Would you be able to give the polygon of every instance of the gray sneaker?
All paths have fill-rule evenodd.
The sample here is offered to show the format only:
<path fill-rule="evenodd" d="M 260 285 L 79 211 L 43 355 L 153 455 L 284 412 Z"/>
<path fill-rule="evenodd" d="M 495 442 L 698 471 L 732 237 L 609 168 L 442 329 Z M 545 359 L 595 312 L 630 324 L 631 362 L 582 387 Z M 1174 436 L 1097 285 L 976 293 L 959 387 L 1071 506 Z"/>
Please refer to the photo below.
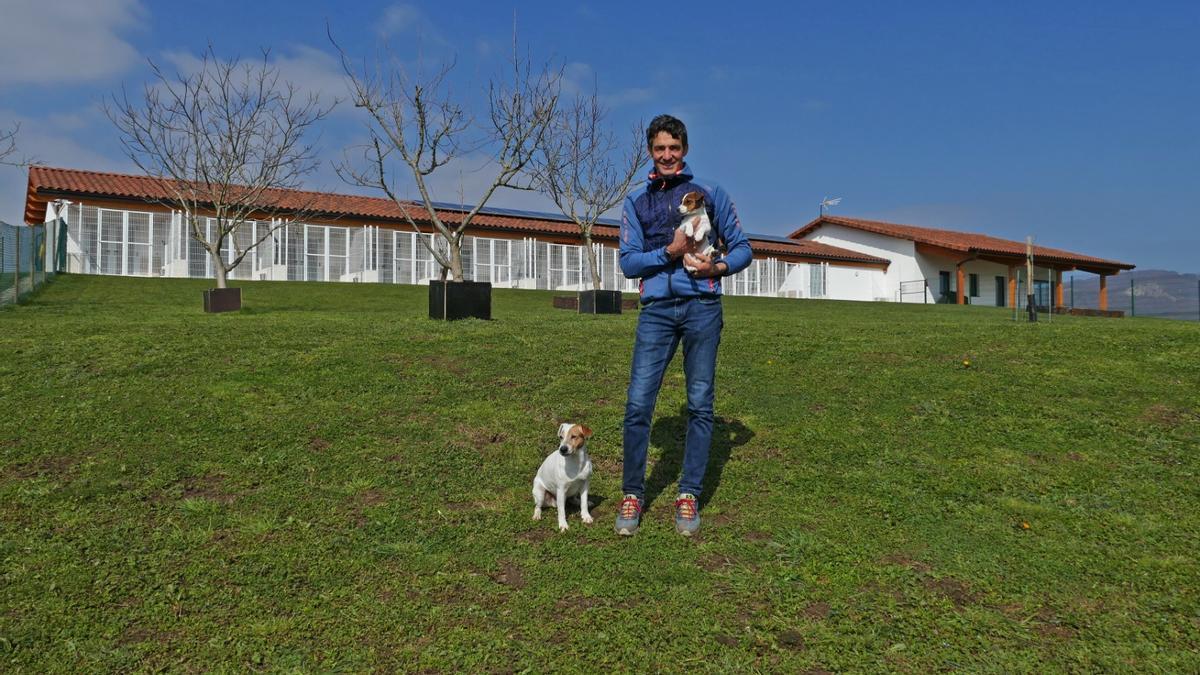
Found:
<path fill-rule="evenodd" d="M 615 527 L 616 533 L 623 536 L 631 536 L 637 532 L 643 507 L 642 500 L 635 495 L 626 494 L 618 506 Z"/>
<path fill-rule="evenodd" d="M 694 495 L 685 493 L 680 495 L 675 502 L 675 524 L 677 532 L 684 536 L 690 536 L 698 531 L 700 526 L 700 519 L 697 499 Z"/>

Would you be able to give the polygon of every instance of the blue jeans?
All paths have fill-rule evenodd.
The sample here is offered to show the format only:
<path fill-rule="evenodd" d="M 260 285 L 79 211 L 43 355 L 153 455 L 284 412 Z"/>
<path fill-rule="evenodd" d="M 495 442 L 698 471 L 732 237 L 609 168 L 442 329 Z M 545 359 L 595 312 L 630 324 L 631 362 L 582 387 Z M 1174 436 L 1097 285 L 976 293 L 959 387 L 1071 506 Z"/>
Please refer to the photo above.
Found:
<path fill-rule="evenodd" d="M 700 495 L 710 449 L 714 418 L 713 408 L 716 359 L 723 322 L 722 302 L 718 298 L 681 298 L 653 301 L 641 309 L 637 327 L 623 433 L 623 493 L 644 497 L 646 460 L 654 409 L 665 372 L 681 340 L 684 348 L 684 365 L 687 393 L 688 422 L 679 492 Z"/>

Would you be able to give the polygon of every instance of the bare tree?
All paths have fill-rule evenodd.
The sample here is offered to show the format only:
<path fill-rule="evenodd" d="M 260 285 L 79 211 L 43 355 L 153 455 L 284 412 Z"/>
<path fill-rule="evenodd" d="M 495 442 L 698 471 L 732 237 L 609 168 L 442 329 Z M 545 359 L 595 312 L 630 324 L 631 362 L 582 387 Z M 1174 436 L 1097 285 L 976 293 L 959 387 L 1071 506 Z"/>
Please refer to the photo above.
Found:
<path fill-rule="evenodd" d="M 450 93 L 446 80 L 454 64 L 448 64 L 430 75 L 410 76 L 404 69 L 378 57 L 373 68 L 355 68 L 330 35 L 340 53 L 355 106 L 366 111 L 369 142 L 361 147 L 362 158 L 348 158 L 336 168 L 346 182 L 383 191 L 398 207 L 406 222 L 418 233 L 423 233 L 416 219 L 426 220 L 447 248 L 443 251 L 423 237 L 419 238 L 442 269 L 443 280 L 448 273 L 454 281 L 463 281 L 462 242 L 465 231 L 499 187 L 531 191 L 538 186 L 526 169 L 544 139 L 557 105 L 561 72 L 547 64 L 534 73 L 529 57 L 521 57 L 514 45 L 508 76 L 491 79 L 487 91 L 488 120 L 478 126 L 466 106 Z M 471 151 L 484 151 L 493 159 L 494 176 L 466 213 L 448 220 L 439 213 L 429 187 L 430 175 Z M 397 187 L 402 178 L 411 178 L 420 196 L 420 205 L 399 198 Z"/>
<path fill-rule="evenodd" d="M 0 164 L 18 167 L 22 167 L 35 163 L 35 160 L 27 158 L 18 158 L 16 138 L 20 130 L 20 123 L 14 123 L 11 129 L 0 131 Z"/>
<path fill-rule="evenodd" d="M 9 130 L 0 131 L 0 163 L 13 165 L 15 163 L 9 158 L 16 154 L 17 147 L 16 144 L 16 136 L 19 130 L 19 124 L 14 124 L 13 128 Z"/>
<path fill-rule="evenodd" d="M 601 280 L 596 253 L 592 245 L 592 229 L 602 215 L 622 202 L 646 157 L 641 123 L 635 125 L 628 139 L 620 140 L 606 123 L 607 112 L 594 89 L 589 96 L 577 95 L 572 105 L 557 111 L 552 129 L 535 160 L 533 171 L 541 189 L 555 204 L 562 214 L 571 219 L 579 229 L 588 258 L 593 288 L 601 291 Z"/>
<path fill-rule="evenodd" d="M 322 107 L 317 94 L 299 95 L 293 82 L 281 81 L 279 71 L 269 63 L 266 50 L 260 63 L 218 59 L 210 44 L 194 74 L 170 76 L 151 60 L 154 80 L 144 85 L 142 99 L 132 102 L 124 89 L 105 106 L 106 113 L 119 130 L 125 151 L 143 172 L 165 182 L 171 195 L 162 205 L 183 210 L 192 237 L 203 245 L 212 260 L 218 288 L 225 288 L 228 273 L 239 265 L 246 254 L 287 224 L 306 218 L 313 203 L 313 194 L 292 192 L 302 186 L 303 177 L 316 169 L 318 162 L 306 138 L 313 126 L 327 115 L 332 107 Z M 267 225 L 259 229 L 250 244 L 243 247 L 236 233 L 251 220 Z M 208 216 L 215 222 L 211 236 L 205 227 Z"/>

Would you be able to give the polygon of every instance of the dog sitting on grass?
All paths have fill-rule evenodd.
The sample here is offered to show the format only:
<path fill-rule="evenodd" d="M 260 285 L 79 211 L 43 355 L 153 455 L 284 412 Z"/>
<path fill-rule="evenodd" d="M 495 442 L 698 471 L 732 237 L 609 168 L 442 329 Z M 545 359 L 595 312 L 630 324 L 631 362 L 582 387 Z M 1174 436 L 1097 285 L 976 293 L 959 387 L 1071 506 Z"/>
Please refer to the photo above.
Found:
<path fill-rule="evenodd" d="M 587 453 L 587 441 L 592 435 L 592 430 L 582 424 L 562 423 L 559 428 L 558 434 L 560 441 L 558 448 L 543 461 L 534 479 L 532 491 L 534 502 L 533 520 L 540 520 L 543 506 L 557 506 L 559 531 L 565 531 L 569 528 L 566 517 L 566 497 L 579 495 L 581 520 L 588 525 L 594 521 L 589 512 L 588 497 L 589 480 L 593 468 Z"/>

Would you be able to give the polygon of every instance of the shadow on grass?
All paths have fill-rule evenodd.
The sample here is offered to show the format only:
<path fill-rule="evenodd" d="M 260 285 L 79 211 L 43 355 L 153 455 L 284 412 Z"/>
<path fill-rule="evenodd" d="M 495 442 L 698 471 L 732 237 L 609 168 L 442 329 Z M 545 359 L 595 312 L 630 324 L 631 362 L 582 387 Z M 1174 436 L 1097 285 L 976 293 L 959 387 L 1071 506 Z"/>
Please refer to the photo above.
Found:
<path fill-rule="evenodd" d="M 651 444 L 664 449 L 662 455 L 655 464 L 646 482 L 645 501 L 647 509 L 667 486 L 676 481 L 681 474 L 688 417 L 685 405 L 677 415 L 656 419 L 651 430 Z M 754 432 L 739 420 L 717 416 L 714 423 L 710 452 L 699 502 L 701 509 L 706 505 L 719 486 L 722 472 L 732 453 L 733 448 L 743 445 L 754 437 Z"/>

